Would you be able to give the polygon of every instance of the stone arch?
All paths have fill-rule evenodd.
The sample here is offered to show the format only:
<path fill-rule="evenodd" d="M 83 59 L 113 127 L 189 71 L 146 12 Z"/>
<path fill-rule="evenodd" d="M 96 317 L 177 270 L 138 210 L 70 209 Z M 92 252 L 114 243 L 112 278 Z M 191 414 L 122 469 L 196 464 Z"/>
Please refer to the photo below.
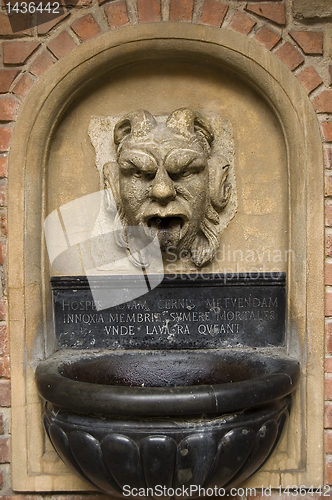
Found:
<path fill-rule="evenodd" d="M 226 66 L 245 78 L 270 105 L 278 119 L 284 135 L 288 159 L 289 227 L 289 248 L 295 252 L 296 258 L 288 265 L 288 324 L 290 352 L 302 356 L 305 379 L 291 431 L 306 432 L 309 453 L 303 455 L 300 440 L 289 450 L 281 450 L 283 469 L 306 470 L 297 484 L 322 482 L 321 473 L 324 465 L 316 443 L 322 443 L 323 396 L 321 390 L 311 384 L 323 375 L 323 295 L 322 276 L 323 234 L 317 223 L 323 216 L 320 198 L 323 182 L 322 170 L 316 167 L 322 164 L 320 134 L 316 116 L 310 101 L 292 73 L 275 56 L 264 49 L 256 42 L 229 30 L 217 30 L 207 26 L 172 23 L 156 23 L 123 28 L 113 32 L 107 32 L 84 43 L 62 59 L 36 82 L 20 111 L 13 135 L 10 153 L 9 214 L 9 321 L 12 351 L 13 415 L 13 473 L 14 489 L 23 491 L 82 490 L 82 482 L 60 470 L 55 472 L 49 464 L 39 424 L 39 403 L 33 381 L 34 364 L 48 348 L 47 337 L 48 324 L 45 282 L 42 225 L 44 218 L 44 190 L 47 179 L 46 169 L 50 139 L 61 117 L 71 102 L 86 86 L 106 72 L 131 62 L 167 55 L 203 58 L 211 64 Z M 258 480 L 273 486 L 280 485 L 280 476 L 272 466 L 273 473 L 261 472 Z M 310 392 L 310 417 L 305 430 L 300 421 L 300 413 L 305 409 L 305 392 Z M 24 391 L 22 387 L 23 376 L 26 381 Z M 23 446 L 28 451 L 22 454 Z"/>

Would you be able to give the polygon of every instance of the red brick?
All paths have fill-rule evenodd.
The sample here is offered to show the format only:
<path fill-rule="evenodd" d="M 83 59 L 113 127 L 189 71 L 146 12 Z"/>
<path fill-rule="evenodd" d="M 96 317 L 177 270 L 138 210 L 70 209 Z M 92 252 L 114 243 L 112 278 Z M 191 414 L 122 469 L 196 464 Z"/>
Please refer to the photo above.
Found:
<path fill-rule="evenodd" d="M 33 77 L 28 73 L 24 73 L 16 85 L 14 86 L 13 91 L 16 95 L 22 98 L 24 98 L 29 92 L 35 81 Z"/>
<path fill-rule="evenodd" d="M 332 321 L 328 321 L 326 325 L 326 348 L 328 353 L 332 353 Z"/>
<path fill-rule="evenodd" d="M 325 284 L 327 285 L 331 285 L 332 287 L 332 263 L 325 263 Z M 332 326 L 332 323 L 331 324 Z"/>
<path fill-rule="evenodd" d="M 325 379 L 325 399 L 328 400 L 332 400 L 332 377 L 330 377 Z"/>
<path fill-rule="evenodd" d="M 71 27 L 80 38 L 83 41 L 87 40 L 94 37 L 102 32 L 99 26 L 91 14 L 88 14 L 83 17 L 76 20 L 71 26 Z"/>
<path fill-rule="evenodd" d="M 0 93 L 5 93 L 9 91 L 11 85 L 18 74 L 20 72 L 17 70 L 5 69 L 0 71 Z"/>
<path fill-rule="evenodd" d="M 11 129 L 7 127 L 2 127 L 4 128 L 0 128 L 0 152 L 4 152 L 9 150 L 12 131 Z"/>
<path fill-rule="evenodd" d="M 194 3 L 194 0 L 170 0 L 170 12 L 169 17 L 170 21 L 180 22 L 187 21 L 192 21 L 192 15 Z"/>
<path fill-rule="evenodd" d="M 10 461 L 10 440 L 7 438 L 1 438 L 0 441 L 0 463 L 9 463 Z"/>
<path fill-rule="evenodd" d="M 332 196 L 332 176 L 325 175 L 325 196 Z"/>
<path fill-rule="evenodd" d="M 73 39 L 70 36 L 67 31 L 62 31 L 56 38 L 51 41 L 48 45 L 49 50 L 59 59 L 63 57 L 77 46 Z"/>
<path fill-rule="evenodd" d="M 9 356 L 1 356 L 0 359 L 0 377 L 1 377 L 9 379 L 10 377 L 10 365 Z"/>
<path fill-rule="evenodd" d="M 306 68 L 302 71 L 296 75 L 297 78 L 305 90 L 309 93 L 320 85 L 323 81 L 322 79 L 313 66 L 311 66 Z"/>
<path fill-rule="evenodd" d="M 3 43 L 3 60 L 4 64 L 20 65 L 24 64 L 31 55 L 40 45 L 40 43 L 35 41 L 9 41 Z"/>
<path fill-rule="evenodd" d="M 127 13 L 126 4 L 124 0 L 120 0 L 122 1 L 117 1 L 112 3 L 105 6 L 105 13 L 107 17 L 108 23 L 112 29 L 123 26 L 129 22 L 129 19 Z"/>
<path fill-rule="evenodd" d="M 0 413 L 0 434 L 4 434 L 4 422 L 3 415 L 4 414 Z"/>
<path fill-rule="evenodd" d="M 17 114 L 17 112 L 19 108 L 19 103 L 16 101 L 12 99 L 8 98 L 0 98 L 0 121 L 5 122 L 14 120 Z"/>
<path fill-rule="evenodd" d="M 0 157 L 0 178 L 2 178 L 7 177 L 8 171 L 7 172 L 8 161 L 7 157 Z"/>
<path fill-rule="evenodd" d="M 325 468 L 325 484 L 331 485 L 332 483 L 332 462 L 327 462 Z"/>
<path fill-rule="evenodd" d="M 47 52 L 43 52 L 32 64 L 30 67 L 30 73 L 38 77 L 40 76 L 49 68 L 54 64 L 54 62 L 51 57 Z"/>
<path fill-rule="evenodd" d="M 269 50 L 271 50 L 277 43 L 280 39 L 281 38 L 278 34 L 266 27 L 262 27 L 258 32 L 255 38 L 258 42 L 264 46 Z"/>
<path fill-rule="evenodd" d="M 332 316 L 332 291 L 328 290 L 327 290 L 325 294 L 325 316 L 330 317 L 328 316 Z"/>
<path fill-rule="evenodd" d="M 256 23 L 255 21 L 254 21 L 247 15 L 243 12 L 239 11 L 237 11 L 232 18 L 229 27 L 233 30 L 245 35 L 247 35 L 251 30 Z"/>
<path fill-rule="evenodd" d="M 326 238 L 326 255 L 328 256 L 332 256 L 332 235 L 330 234 L 328 234 Z"/>
<path fill-rule="evenodd" d="M 0 380 L 0 406 L 6 407 L 10 407 L 11 405 L 11 385 L 9 380 Z"/>
<path fill-rule="evenodd" d="M 28 14 L 16 13 L 9 15 L 0 13 L 0 31 L 1 35 L 14 35 L 12 34 L 19 35 L 31 35 L 31 22 L 32 16 Z"/>
<path fill-rule="evenodd" d="M 325 360 L 325 373 L 332 373 L 332 357 L 327 357 Z"/>
<path fill-rule="evenodd" d="M 137 3 L 139 19 L 142 22 L 159 22 L 161 19 L 161 0 L 137 0 Z"/>
<path fill-rule="evenodd" d="M 291 70 L 293 70 L 297 68 L 304 60 L 303 56 L 300 53 L 295 47 L 288 42 L 285 42 L 275 53 L 280 60 Z"/>
<path fill-rule="evenodd" d="M 284 25 L 286 21 L 285 12 L 285 8 L 284 4 L 266 3 L 256 3 L 247 5 L 246 10 L 247 10 L 272 21 L 280 25 Z"/>
<path fill-rule="evenodd" d="M 205 0 L 205 1 L 199 22 L 202 24 L 209 25 L 217 27 L 221 26 L 223 22 L 228 9 L 228 6 L 218 1 L 214 0 Z"/>
<path fill-rule="evenodd" d="M 332 65 L 330 65 L 329 68 L 330 81 L 330 85 L 332 85 Z"/>
<path fill-rule="evenodd" d="M 323 136 L 326 141 L 331 142 L 332 140 L 332 122 L 326 121 L 321 123 L 321 127 Z"/>
<path fill-rule="evenodd" d="M 331 227 L 332 225 L 332 205 L 328 205 L 326 206 L 325 207 L 325 225 L 329 227 Z"/>
<path fill-rule="evenodd" d="M 69 16 L 69 12 L 64 12 L 63 14 L 59 15 L 54 14 L 50 14 L 46 11 L 47 12 L 39 13 L 37 15 L 37 27 L 38 35 L 42 35 L 47 34 L 50 30 L 56 26 L 64 19 Z"/>
<path fill-rule="evenodd" d="M 291 30 L 290 34 L 297 43 L 301 48 L 305 54 L 310 55 L 318 55 L 323 54 L 323 33 L 321 32 L 305 31 L 301 31 Z"/>
<path fill-rule="evenodd" d="M 324 443 L 325 453 L 330 454 L 332 454 L 332 432 L 326 432 L 324 436 Z"/>
<path fill-rule="evenodd" d="M 332 111 L 332 90 L 324 90 L 318 95 L 312 101 L 315 108 L 317 112 L 324 112 L 331 113 Z"/>

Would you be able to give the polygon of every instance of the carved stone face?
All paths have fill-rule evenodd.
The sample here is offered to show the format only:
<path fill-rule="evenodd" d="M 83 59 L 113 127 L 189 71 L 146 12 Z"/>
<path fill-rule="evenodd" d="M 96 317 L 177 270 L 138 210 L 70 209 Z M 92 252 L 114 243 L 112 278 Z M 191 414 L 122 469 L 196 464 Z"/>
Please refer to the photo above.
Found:
<path fill-rule="evenodd" d="M 219 216 L 211 204 L 208 161 L 214 136 L 209 125 L 200 114 L 188 108 L 181 108 L 170 115 L 165 123 L 159 122 L 147 111 L 140 110 L 126 116 L 117 123 L 114 130 L 114 141 L 117 148 L 117 162 L 119 169 L 116 175 L 106 168 L 104 170 L 105 187 L 111 186 L 110 178 L 113 177 L 113 190 L 116 183 L 116 195 L 119 214 L 124 226 L 138 226 L 144 229 L 151 228 L 156 231 L 161 249 L 164 253 L 169 250 L 178 254 L 182 251 L 191 252 L 194 263 L 200 267 L 212 259 L 218 244 L 218 232 Z M 220 185 L 224 188 L 227 171 L 222 174 Z M 223 190 L 224 204 L 228 202 L 228 191 Z"/>
<path fill-rule="evenodd" d="M 123 208 L 128 224 L 135 226 L 147 226 L 153 228 L 157 232 L 161 250 L 165 252 L 169 248 L 177 249 L 181 242 L 196 235 L 206 211 L 206 197 L 208 181 L 207 155 L 196 137 L 186 139 L 164 127 L 160 126 L 151 131 L 144 140 L 137 141 L 130 136 L 124 140 L 118 158 L 118 162 L 120 169 L 119 182 L 120 196 L 123 204 Z"/>

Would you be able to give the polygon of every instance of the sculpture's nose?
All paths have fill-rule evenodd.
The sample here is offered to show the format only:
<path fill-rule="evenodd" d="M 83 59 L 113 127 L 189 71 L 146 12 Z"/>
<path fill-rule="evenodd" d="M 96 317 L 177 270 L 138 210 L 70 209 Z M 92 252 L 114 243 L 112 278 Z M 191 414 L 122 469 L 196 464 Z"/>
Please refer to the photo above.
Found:
<path fill-rule="evenodd" d="M 175 199 L 176 193 L 172 179 L 169 176 L 166 170 L 162 167 L 158 168 L 158 169 L 154 179 L 152 185 L 150 192 L 150 198 L 162 204 L 166 204 L 171 201 Z"/>

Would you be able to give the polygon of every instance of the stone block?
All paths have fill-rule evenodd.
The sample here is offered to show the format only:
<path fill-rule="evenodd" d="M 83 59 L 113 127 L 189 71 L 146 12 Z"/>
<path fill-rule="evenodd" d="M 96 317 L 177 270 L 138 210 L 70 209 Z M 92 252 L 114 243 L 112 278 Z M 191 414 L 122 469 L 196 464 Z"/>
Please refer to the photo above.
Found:
<path fill-rule="evenodd" d="M 298 19 L 323 18 L 327 18 L 332 16 L 332 4 L 331 0 L 292 0 L 292 12 L 294 17 Z"/>

